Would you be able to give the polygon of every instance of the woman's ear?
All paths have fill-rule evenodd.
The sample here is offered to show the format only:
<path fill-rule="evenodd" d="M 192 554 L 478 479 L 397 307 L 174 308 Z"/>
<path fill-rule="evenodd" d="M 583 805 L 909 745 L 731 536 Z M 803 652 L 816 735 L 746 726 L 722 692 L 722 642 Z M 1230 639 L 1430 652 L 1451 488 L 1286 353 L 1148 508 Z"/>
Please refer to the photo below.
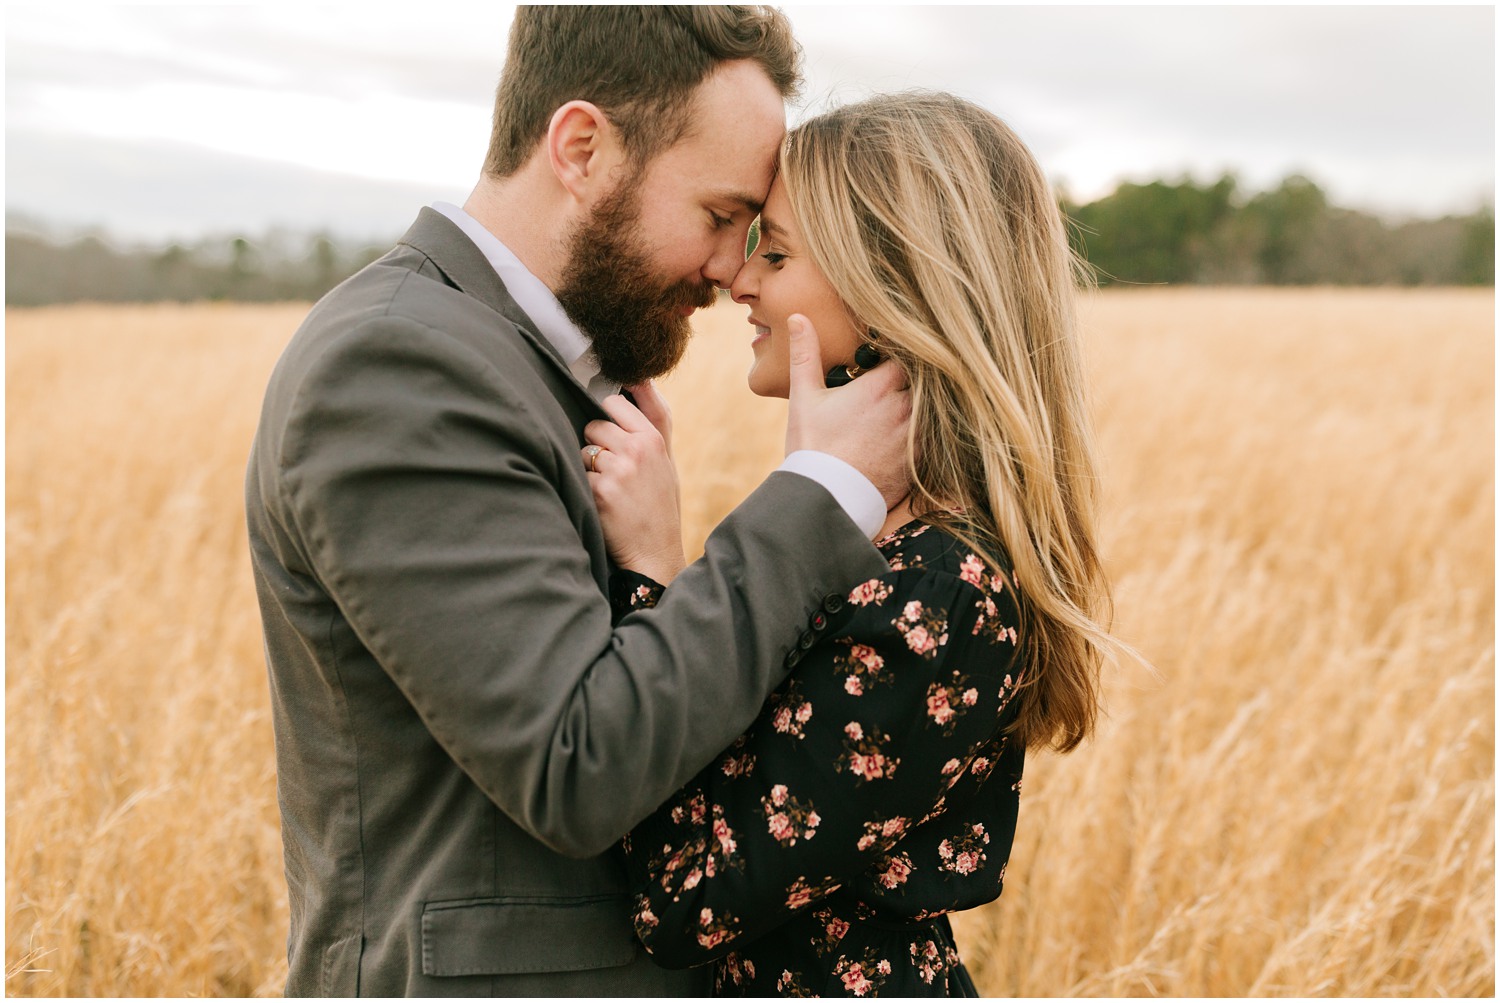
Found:
<path fill-rule="evenodd" d="M 618 131 L 599 108 L 590 102 L 575 100 L 558 107 L 550 120 L 545 140 L 550 165 L 561 186 L 580 202 L 590 203 L 613 187 L 610 171 L 623 159 Z"/>

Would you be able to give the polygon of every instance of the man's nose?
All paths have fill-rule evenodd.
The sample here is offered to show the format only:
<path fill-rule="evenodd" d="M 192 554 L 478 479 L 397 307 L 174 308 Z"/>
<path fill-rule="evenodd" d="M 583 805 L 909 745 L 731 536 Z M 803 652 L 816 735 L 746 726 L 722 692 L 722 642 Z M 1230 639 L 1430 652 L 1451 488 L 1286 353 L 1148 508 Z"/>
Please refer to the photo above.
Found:
<path fill-rule="evenodd" d="M 747 304 L 756 297 L 756 285 L 752 272 L 752 259 L 742 262 L 729 287 L 732 299 L 738 303 Z"/>
<path fill-rule="evenodd" d="M 744 261 L 744 249 L 748 236 L 748 230 L 736 228 L 734 232 L 726 235 L 726 239 L 721 240 L 703 271 L 703 275 L 718 288 L 730 289 Z"/>

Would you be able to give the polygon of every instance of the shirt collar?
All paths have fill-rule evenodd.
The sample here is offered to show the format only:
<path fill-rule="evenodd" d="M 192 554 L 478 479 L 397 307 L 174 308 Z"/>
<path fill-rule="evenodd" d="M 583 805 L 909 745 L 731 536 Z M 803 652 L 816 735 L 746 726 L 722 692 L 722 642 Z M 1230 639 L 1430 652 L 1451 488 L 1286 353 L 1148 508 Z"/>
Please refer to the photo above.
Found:
<path fill-rule="evenodd" d="M 535 325 L 539 334 L 553 346 L 578 381 L 598 400 L 618 391 L 618 385 L 603 378 L 589 338 L 570 319 L 552 291 L 523 264 L 518 257 L 491 232 L 459 206 L 441 201 L 433 203 L 432 208 L 454 222 L 473 242 L 493 268 L 516 303 Z"/>

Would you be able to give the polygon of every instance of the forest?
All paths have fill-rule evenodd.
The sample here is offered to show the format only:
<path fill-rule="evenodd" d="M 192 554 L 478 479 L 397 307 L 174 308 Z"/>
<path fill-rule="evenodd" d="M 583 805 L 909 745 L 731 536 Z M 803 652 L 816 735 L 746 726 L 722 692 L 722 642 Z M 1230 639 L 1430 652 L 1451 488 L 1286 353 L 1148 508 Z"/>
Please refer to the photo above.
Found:
<path fill-rule="evenodd" d="M 1232 174 L 1207 185 L 1188 180 L 1119 185 L 1111 195 L 1083 206 L 1063 202 L 1075 248 L 1092 265 L 1100 284 L 1133 284 L 1401 286 L 1493 285 L 1495 238 L 1493 205 L 1468 215 L 1392 223 L 1366 213 L 1334 206 L 1314 182 L 1298 174 L 1285 178 L 1277 188 L 1245 198 Z"/>
<path fill-rule="evenodd" d="M 1397 221 L 1332 205 L 1319 185 L 1301 175 L 1288 176 L 1273 190 L 1246 194 L 1232 174 L 1208 184 L 1186 179 L 1120 184 L 1110 195 L 1082 205 L 1061 198 L 1072 241 L 1100 285 L 1456 286 L 1493 285 L 1495 238 L 1493 205 L 1463 216 Z M 382 253 L 393 243 L 355 244 L 326 233 L 303 235 L 274 231 L 260 236 L 230 235 L 165 246 L 123 246 L 101 233 L 61 237 L 44 225 L 7 215 L 5 260 L 6 305 L 33 306 L 69 302 L 241 301 L 266 302 L 314 299 Z"/>

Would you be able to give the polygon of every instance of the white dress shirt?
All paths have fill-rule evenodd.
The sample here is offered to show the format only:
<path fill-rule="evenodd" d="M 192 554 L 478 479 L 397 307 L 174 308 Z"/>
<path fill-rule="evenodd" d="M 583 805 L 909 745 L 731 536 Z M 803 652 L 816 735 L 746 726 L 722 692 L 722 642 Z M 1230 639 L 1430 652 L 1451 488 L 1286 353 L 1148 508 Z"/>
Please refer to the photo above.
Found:
<path fill-rule="evenodd" d="M 445 202 L 436 202 L 431 207 L 455 223 L 473 242 L 495 270 L 519 308 L 535 323 L 539 334 L 555 348 L 572 373 L 596 401 L 620 391 L 620 385 L 602 376 L 588 337 L 572 322 L 551 290 L 527 268 L 509 248 L 461 207 Z M 824 486 L 865 535 L 873 538 L 885 521 L 887 512 L 882 495 L 860 471 L 830 454 L 801 449 L 788 455 L 778 469 L 807 477 Z"/>

